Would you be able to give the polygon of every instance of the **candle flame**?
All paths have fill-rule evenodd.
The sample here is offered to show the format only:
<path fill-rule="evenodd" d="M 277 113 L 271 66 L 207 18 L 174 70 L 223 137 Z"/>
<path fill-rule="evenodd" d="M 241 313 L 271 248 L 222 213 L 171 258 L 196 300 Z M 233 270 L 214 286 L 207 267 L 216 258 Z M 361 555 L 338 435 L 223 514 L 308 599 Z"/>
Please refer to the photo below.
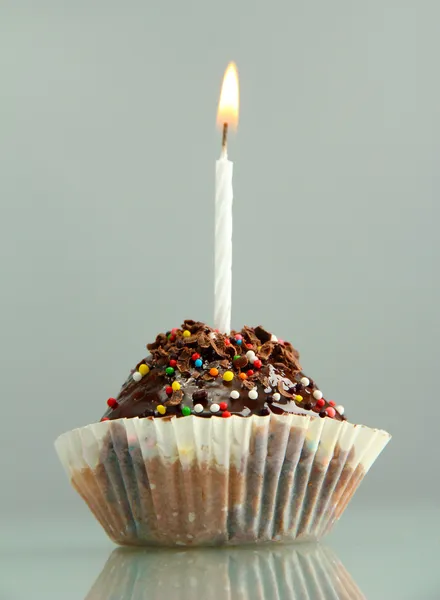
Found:
<path fill-rule="evenodd" d="M 232 61 L 228 66 L 225 72 L 222 85 L 217 116 L 217 124 L 221 129 L 226 123 L 229 128 L 236 129 L 238 123 L 239 103 L 239 88 L 237 67 Z"/>

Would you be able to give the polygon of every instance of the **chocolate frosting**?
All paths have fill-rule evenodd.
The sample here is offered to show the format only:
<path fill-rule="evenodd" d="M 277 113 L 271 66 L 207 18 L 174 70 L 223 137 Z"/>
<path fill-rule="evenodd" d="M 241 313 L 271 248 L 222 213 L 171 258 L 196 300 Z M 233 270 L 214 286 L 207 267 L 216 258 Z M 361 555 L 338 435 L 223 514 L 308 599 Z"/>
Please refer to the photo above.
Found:
<path fill-rule="evenodd" d="M 186 319 L 182 327 L 157 336 L 155 342 L 147 345 L 150 355 L 140 361 L 123 386 L 118 396 L 108 400 L 109 407 L 102 420 L 123 418 L 142 417 L 168 418 L 172 416 L 181 417 L 193 414 L 203 418 L 212 417 L 242 416 L 292 413 L 332 418 L 340 421 L 346 418 L 334 407 L 335 403 L 325 399 L 313 380 L 305 376 L 299 362 L 299 354 L 289 342 L 279 341 L 262 327 L 245 327 L 239 332 L 234 331 L 229 335 L 221 334 L 203 323 Z"/>

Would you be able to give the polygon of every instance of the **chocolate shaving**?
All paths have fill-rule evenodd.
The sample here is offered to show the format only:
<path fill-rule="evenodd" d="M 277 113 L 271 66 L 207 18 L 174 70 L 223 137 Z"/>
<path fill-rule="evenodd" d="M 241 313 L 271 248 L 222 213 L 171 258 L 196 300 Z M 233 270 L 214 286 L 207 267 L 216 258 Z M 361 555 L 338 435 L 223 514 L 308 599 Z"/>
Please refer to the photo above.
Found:
<path fill-rule="evenodd" d="M 225 358 L 229 355 L 226 351 L 226 346 L 223 339 L 218 338 L 214 339 L 210 338 L 210 344 L 213 349 L 217 355 L 223 358 Z"/>
<path fill-rule="evenodd" d="M 175 406 L 181 403 L 183 398 L 183 392 L 180 388 L 180 390 L 173 391 L 173 393 L 171 397 L 165 402 L 164 401 L 164 406 Z"/>
<path fill-rule="evenodd" d="M 249 390 L 253 389 L 256 385 L 256 381 L 251 379 L 245 379 L 247 380 L 243 380 L 242 383 L 243 387 L 244 387 Z"/>
<path fill-rule="evenodd" d="M 202 330 L 205 328 L 205 324 L 201 322 L 190 320 L 185 320 L 182 326 L 183 331 L 184 330 L 188 330 L 193 334 Z"/>
<path fill-rule="evenodd" d="M 227 369 L 230 367 L 230 361 L 228 359 L 224 359 L 219 362 L 219 365 Z"/>
<path fill-rule="evenodd" d="M 274 346 L 274 342 L 265 342 L 258 353 L 259 358 L 266 360 L 270 357 L 273 351 Z"/>
<path fill-rule="evenodd" d="M 215 378 L 209 372 L 205 372 L 201 378 L 202 379 L 206 381 L 211 381 Z"/>
<path fill-rule="evenodd" d="M 210 339 L 208 334 L 204 333 L 200 333 L 198 337 L 198 345 L 202 348 L 209 348 L 211 345 L 211 339 Z"/>
<path fill-rule="evenodd" d="M 283 396 L 293 400 L 294 396 L 287 390 L 285 388 L 282 380 L 279 380 L 277 385 L 279 393 Z"/>
<path fill-rule="evenodd" d="M 254 329 L 247 326 L 246 325 L 243 329 L 242 334 L 249 343 L 251 343 L 256 346 L 260 345 L 260 341 L 256 335 Z"/>
<path fill-rule="evenodd" d="M 194 402 L 198 402 L 203 403 L 201 402 L 206 402 L 208 398 L 208 394 L 206 390 L 202 389 L 203 390 L 197 390 L 193 393 L 192 398 Z"/>
<path fill-rule="evenodd" d="M 185 372 L 189 371 L 190 367 L 191 351 L 189 348 L 184 348 L 181 352 L 179 358 L 177 362 L 177 367 L 180 372 Z"/>
<path fill-rule="evenodd" d="M 263 344 L 271 340 L 272 335 L 268 332 L 262 327 L 258 325 L 255 329 L 255 333 L 256 335 Z"/>
<path fill-rule="evenodd" d="M 233 366 L 238 369 L 242 369 L 248 365 L 248 360 L 246 356 L 244 355 L 241 356 L 233 361 Z"/>

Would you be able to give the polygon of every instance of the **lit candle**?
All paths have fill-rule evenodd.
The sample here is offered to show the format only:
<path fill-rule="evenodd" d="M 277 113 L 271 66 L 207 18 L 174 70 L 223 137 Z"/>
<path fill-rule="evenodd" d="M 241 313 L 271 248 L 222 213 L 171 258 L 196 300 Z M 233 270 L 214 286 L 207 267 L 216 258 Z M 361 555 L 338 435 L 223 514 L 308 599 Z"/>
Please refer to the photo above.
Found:
<path fill-rule="evenodd" d="M 217 123 L 223 132 L 221 157 L 216 164 L 215 226 L 215 286 L 214 309 L 214 327 L 223 333 L 229 333 L 231 328 L 232 278 L 232 213 L 233 191 L 232 183 L 233 167 L 232 161 L 228 160 L 227 151 L 227 138 L 228 130 L 237 126 L 238 120 L 239 94 L 237 69 L 234 63 L 230 63 L 225 72 L 220 98 L 217 117 Z"/>

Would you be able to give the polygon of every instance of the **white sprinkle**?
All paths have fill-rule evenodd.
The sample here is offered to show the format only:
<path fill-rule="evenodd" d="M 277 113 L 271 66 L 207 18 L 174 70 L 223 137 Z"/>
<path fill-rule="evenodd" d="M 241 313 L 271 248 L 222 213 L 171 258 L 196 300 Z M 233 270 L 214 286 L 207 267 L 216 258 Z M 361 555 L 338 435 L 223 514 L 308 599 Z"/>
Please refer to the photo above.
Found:
<path fill-rule="evenodd" d="M 210 411 L 214 413 L 218 412 L 220 410 L 220 406 L 216 403 L 212 403 L 210 407 Z"/>
<path fill-rule="evenodd" d="M 203 405 L 201 404 L 198 404 L 194 405 L 194 411 L 197 413 L 202 413 L 204 409 Z"/>
<path fill-rule="evenodd" d="M 188 518 L 189 522 L 194 522 L 196 518 L 196 514 L 194 512 L 190 512 L 192 513 L 189 513 Z"/>
<path fill-rule="evenodd" d="M 273 334 L 271 336 L 271 341 L 274 342 L 278 342 L 278 338 Z"/>
<path fill-rule="evenodd" d="M 255 360 L 256 358 L 256 355 L 254 351 L 250 350 L 246 353 L 246 356 L 248 360 L 252 365 Z"/>
<path fill-rule="evenodd" d="M 155 490 L 156 488 L 156 484 L 150 484 L 150 488 L 151 490 Z"/>
<path fill-rule="evenodd" d="M 275 392 L 272 397 L 272 400 L 276 402 L 278 402 L 281 398 L 281 397 L 280 393 L 276 392 Z"/>
<path fill-rule="evenodd" d="M 233 399 L 238 399 L 240 397 L 240 393 L 236 390 L 232 390 L 230 394 L 230 397 Z"/>
<path fill-rule="evenodd" d="M 315 390 L 313 393 L 313 397 L 317 400 L 318 400 L 322 399 L 323 395 L 321 391 L 319 390 Z"/>
<path fill-rule="evenodd" d="M 300 381 L 301 381 L 302 385 L 306 386 L 305 387 L 309 386 L 310 382 L 310 380 L 306 377 L 302 377 Z"/>
<path fill-rule="evenodd" d="M 340 415 L 344 415 L 345 410 L 344 406 L 340 405 L 338 405 L 337 407 L 336 405 L 336 410 Z"/>
<path fill-rule="evenodd" d="M 255 387 L 254 389 L 250 390 L 248 394 L 248 397 L 252 400 L 256 400 L 258 397 L 258 392 Z"/>
<path fill-rule="evenodd" d="M 142 379 L 142 375 L 139 371 L 135 371 L 132 376 L 134 381 L 138 382 Z"/>
<path fill-rule="evenodd" d="M 216 334 L 215 332 L 211 332 L 209 335 L 209 336 L 211 339 L 215 339 L 216 338 Z"/>

